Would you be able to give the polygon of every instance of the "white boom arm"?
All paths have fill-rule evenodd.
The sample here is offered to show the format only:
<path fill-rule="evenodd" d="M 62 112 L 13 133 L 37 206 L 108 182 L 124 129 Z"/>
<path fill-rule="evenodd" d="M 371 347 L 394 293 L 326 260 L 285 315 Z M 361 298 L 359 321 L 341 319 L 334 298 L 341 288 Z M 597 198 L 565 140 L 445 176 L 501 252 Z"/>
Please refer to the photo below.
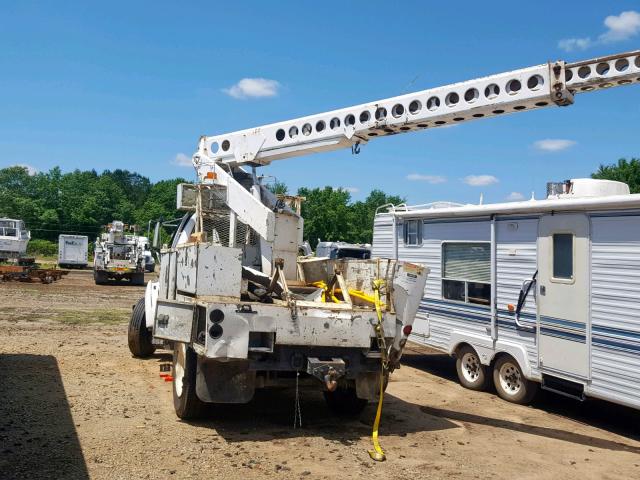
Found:
<path fill-rule="evenodd" d="M 558 61 L 417 92 L 314 115 L 221 135 L 201 137 L 198 149 L 192 159 L 201 179 L 216 164 L 265 166 L 275 160 L 360 145 L 375 137 L 419 130 L 549 106 L 564 106 L 572 104 L 575 94 L 627 84 L 640 82 L 640 50 L 570 64 Z"/>

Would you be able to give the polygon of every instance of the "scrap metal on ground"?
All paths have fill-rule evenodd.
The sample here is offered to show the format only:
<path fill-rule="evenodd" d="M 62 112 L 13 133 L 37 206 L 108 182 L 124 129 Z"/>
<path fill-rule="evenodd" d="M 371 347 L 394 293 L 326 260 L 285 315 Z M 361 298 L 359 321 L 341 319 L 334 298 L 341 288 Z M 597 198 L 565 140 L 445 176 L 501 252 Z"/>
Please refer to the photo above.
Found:
<path fill-rule="evenodd" d="M 69 273 L 67 270 L 63 270 L 47 268 L 43 269 L 36 266 L 6 265 L 0 265 L 0 281 L 10 281 L 33 282 L 39 281 L 45 284 L 49 284 L 60 279 Z"/>

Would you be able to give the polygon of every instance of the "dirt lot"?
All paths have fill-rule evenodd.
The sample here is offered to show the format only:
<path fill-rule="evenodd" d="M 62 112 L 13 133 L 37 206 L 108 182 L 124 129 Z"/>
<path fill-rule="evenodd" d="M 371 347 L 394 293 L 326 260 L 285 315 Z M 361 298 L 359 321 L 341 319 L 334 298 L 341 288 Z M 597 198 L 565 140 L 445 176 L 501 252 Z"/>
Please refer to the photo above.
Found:
<path fill-rule="evenodd" d="M 95 287 L 90 272 L 82 270 L 52 285 L 4 283 L 0 285 L 0 478 L 92 478 L 119 479 L 142 478 L 381 478 L 640 478 L 640 412 L 594 401 L 582 404 L 550 394 L 541 395 L 532 408 L 507 404 L 491 394 L 466 391 L 455 382 L 453 361 L 442 354 L 415 350 L 406 355 L 403 368 L 395 373 L 388 388 L 380 438 L 389 459 L 383 463 L 372 462 L 367 453 L 374 408 L 369 406 L 358 419 L 340 419 L 330 415 L 319 392 L 303 392 L 302 401 L 303 428 L 293 430 L 293 392 L 276 391 L 259 394 L 250 405 L 214 409 L 206 421 L 191 423 L 179 421 L 172 410 L 171 385 L 159 378 L 159 365 L 170 358 L 161 352 L 145 362 L 131 358 L 126 345 L 126 324 L 131 306 L 143 293 L 143 288 L 122 285 Z"/>

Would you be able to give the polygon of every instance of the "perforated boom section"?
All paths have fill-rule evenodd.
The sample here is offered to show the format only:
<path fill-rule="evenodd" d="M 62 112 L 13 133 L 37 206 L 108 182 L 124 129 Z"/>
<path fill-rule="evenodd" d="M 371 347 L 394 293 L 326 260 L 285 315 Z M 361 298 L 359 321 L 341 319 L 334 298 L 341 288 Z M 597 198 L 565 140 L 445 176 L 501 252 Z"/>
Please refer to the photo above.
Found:
<path fill-rule="evenodd" d="M 267 164 L 273 160 L 347 147 L 376 137 L 436 127 L 554 105 L 571 103 L 571 99 L 564 100 L 557 94 L 566 90 L 577 93 L 612 87 L 640 81 L 640 52 L 636 51 L 565 65 L 561 62 L 541 65 L 381 100 L 347 108 L 227 134 L 202 138 L 194 161 L 201 171 L 206 171 L 206 166 L 216 162 L 232 164 Z M 564 67 L 564 74 L 555 77 L 556 68 L 560 73 Z"/>

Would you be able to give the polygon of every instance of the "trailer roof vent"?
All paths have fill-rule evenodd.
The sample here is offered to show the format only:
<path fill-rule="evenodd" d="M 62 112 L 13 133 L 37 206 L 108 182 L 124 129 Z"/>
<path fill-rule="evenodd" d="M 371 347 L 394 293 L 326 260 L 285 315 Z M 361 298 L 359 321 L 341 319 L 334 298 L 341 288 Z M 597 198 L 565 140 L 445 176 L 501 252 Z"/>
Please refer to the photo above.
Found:
<path fill-rule="evenodd" d="M 622 182 L 587 178 L 573 179 L 562 182 L 547 182 L 547 197 L 548 199 L 602 197 L 620 195 L 628 195 L 630 192 L 628 185 Z"/>

